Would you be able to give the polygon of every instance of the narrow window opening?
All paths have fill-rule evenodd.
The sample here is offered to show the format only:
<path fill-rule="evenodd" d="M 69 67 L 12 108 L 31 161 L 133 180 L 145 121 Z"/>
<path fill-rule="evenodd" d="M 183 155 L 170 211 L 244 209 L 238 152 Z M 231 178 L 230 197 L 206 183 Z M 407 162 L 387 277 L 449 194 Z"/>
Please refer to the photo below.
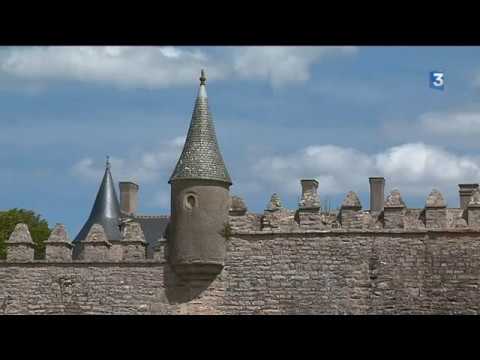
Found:
<path fill-rule="evenodd" d="M 196 205 L 196 200 L 195 196 L 191 195 L 188 195 L 186 198 L 186 207 L 189 209 L 191 209 L 195 207 Z"/>

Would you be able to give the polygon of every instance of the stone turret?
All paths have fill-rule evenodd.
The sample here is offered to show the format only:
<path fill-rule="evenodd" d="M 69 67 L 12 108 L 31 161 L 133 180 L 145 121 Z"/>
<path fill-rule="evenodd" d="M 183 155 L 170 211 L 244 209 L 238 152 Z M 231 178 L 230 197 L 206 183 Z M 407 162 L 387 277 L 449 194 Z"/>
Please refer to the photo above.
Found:
<path fill-rule="evenodd" d="M 220 272 L 224 264 L 226 246 L 223 232 L 227 223 L 230 203 L 229 188 L 232 183 L 218 146 L 213 120 L 209 108 L 206 87 L 206 77 L 202 69 L 200 80 L 200 86 L 185 144 L 183 150 L 169 181 L 171 185 L 171 218 L 169 234 L 169 260 L 176 273 L 186 279 L 194 278 L 211 277 Z"/>

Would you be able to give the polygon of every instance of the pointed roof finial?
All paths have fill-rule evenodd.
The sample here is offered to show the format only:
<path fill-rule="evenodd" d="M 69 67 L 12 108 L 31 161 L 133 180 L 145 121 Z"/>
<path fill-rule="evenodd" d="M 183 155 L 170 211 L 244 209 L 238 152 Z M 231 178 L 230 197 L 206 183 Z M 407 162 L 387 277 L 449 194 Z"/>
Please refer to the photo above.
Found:
<path fill-rule="evenodd" d="M 110 169 L 110 157 L 108 154 L 106 157 L 106 169 Z"/>
<path fill-rule="evenodd" d="M 201 69 L 201 77 L 199 78 L 200 82 L 200 85 L 205 85 L 206 83 L 207 78 L 206 80 L 206 78 L 204 69 Z"/>

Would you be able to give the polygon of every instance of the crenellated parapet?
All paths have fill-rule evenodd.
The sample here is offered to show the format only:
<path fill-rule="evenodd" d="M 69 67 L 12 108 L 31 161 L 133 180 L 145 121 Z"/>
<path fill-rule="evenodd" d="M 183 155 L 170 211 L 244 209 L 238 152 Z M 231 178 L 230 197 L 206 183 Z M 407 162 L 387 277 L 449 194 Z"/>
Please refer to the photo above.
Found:
<path fill-rule="evenodd" d="M 375 196 L 378 200 L 376 206 L 377 210 L 363 209 L 358 195 L 352 190 L 347 193 L 339 209 L 335 210 L 322 209 L 317 191 L 319 183 L 314 180 L 301 180 L 301 199 L 296 210 L 291 210 L 284 207 L 278 193 L 273 194 L 263 214 L 249 213 L 244 201 L 237 196 L 232 198 L 230 211 L 229 222 L 233 231 L 241 233 L 262 231 L 266 232 L 311 231 L 356 231 L 361 230 L 388 231 L 443 230 L 454 230 L 477 231 L 480 227 L 480 190 L 472 186 L 472 194 L 464 208 L 448 208 L 444 197 L 438 189 L 433 189 L 426 198 L 424 208 L 408 208 L 402 197 L 401 192 L 397 189 L 390 190 L 383 202 L 382 194 L 383 188 L 378 189 L 374 186 Z M 465 189 L 461 188 L 460 203 L 464 202 Z M 373 178 L 379 182 L 383 186 L 384 178 Z"/>
<path fill-rule="evenodd" d="M 134 221 L 131 221 L 122 225 L 121 239 L 114 242 L 109 240 L 107 235 L 102 225 L 98 224 L 93 224 L 86 238 L 77 245 L 79 248 L 77 256 L 73 257 L 72 251 L 74 246 L 68 235 L 64 225 L 57 223 L 51 232 L 50 236 L 45 242 L 45 259 L 34 259 L 34 244 L 27 225 L 21 223 L 17 225 L 7 241 L 6 240 L 7 253 L 6 262 L 21 262 L 44 261 L 51 263 L 78 262 L 133 262 L 146 260 L 146 248 L 147 244 L 140 224 Z M 161 238 L 154 252 L 153 261 L 165 261 L 166 256 L 165 252 L 166 244 L 166 239 Z"/>

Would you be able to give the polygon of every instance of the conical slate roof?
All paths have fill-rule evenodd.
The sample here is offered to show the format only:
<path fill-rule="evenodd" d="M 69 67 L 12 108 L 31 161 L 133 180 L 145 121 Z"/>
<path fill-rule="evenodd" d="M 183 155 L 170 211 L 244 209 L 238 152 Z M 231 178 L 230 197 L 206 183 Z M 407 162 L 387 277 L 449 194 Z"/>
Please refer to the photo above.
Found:
<path fill-rule="evenodd" d="M 108 240 L 120 240 L 119 220 L 121 215 L 119 203 L 116 193 L 114 184 L 110 170 L 110 165 L 107 158 L 106 169 L 99 190 L 89 217 L 85 224 L 75 239 L 75 242 L 83 240 L 86 238 L 91 228 L 94 224 L 98 224 L 102 225 Z"/>
<path fill-rule="evenodd" d="M 225 166 L 218 144 L 211 114 L 209 110 L 205 81 L 206 83 L 206 77 L 202 69 L 200 80 L 200 86 L 193 113 L 184 148 L 169 182 L 180 179 L 205 179 L 222 181 L 227 183 L 232 184 L 229 174 Z"/>

